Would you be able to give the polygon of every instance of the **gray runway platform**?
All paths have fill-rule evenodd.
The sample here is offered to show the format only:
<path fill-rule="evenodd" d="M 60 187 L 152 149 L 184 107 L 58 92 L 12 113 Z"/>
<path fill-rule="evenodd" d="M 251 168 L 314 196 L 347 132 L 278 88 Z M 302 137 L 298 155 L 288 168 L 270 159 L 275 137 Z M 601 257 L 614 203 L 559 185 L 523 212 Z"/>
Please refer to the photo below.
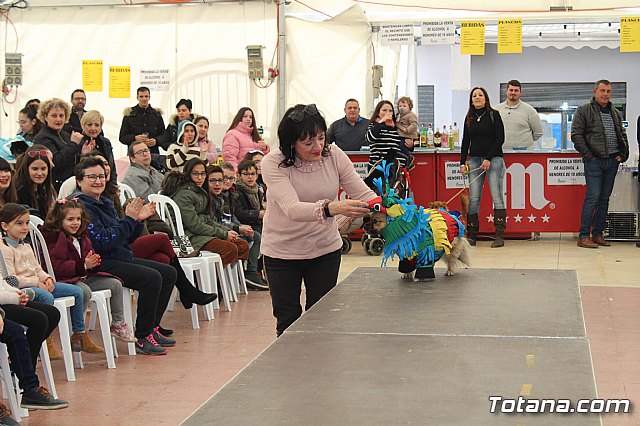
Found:
<path fill-rule="evenodd" d="M 600 425 L 600 416 L 591 414 L 491 414 L 489 396 L 516 399 L 521 394 L 528 398 L 561 398 L 575 401 L 596 396 L 588 341 L 585 336 L 576 274 L 572 271 L 473 269 L 460 271 L 455 277 L 443 277 L 424 283 L 402 281 L 394 269 L 358 268 L 298 321 L 269 348 L 183 423 L 187 425 L 228 424 L 233 425 L 384 425 L 407 424 L 434 425 Z"/>

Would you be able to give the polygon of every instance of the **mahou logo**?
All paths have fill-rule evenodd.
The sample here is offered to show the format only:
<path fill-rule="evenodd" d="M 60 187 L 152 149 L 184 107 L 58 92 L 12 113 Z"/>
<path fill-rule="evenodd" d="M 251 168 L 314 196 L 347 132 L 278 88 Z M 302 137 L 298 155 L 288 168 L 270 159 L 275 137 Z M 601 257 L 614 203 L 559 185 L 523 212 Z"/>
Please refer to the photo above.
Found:
<path fill-rule="evenodd" d="M 526 169 L 522 163 L 513 163 L 506 169 L 506 173 L 511 176 L 511 183 L 510 190 L 506 192 L 510 197 L 510 208 L 516 210 L 525 210 L 526 182 L 526 175 L 529 175 L 529 201 L 532 207 L 538 210 L 542 209 L 551 202 L 545 198 L 545 171 L 543 165 L 539 163 L 531 163 Z M 506 183 L 506 174 L 504 187 L 507 188 Z"/>

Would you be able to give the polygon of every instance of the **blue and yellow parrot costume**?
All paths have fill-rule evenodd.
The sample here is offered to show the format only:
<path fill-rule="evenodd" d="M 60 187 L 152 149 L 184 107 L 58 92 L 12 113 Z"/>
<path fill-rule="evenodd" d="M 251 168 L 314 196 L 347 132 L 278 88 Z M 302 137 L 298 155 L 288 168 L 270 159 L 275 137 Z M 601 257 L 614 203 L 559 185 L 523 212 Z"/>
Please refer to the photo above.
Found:
<path fill-rule="evenodd" d="M 376 166 L 383 176 L 372 179 L 377 191 L 380 196 L 369 202 L 369 209 L 386 213 L 386 225 L 381 233 L 385 243 L 383 251 L 384 255 L 381 266 L 385 266 L 388 259 L 393 259 L 396 255 L 401 259 L 398 268 L 401 273 L 408 273 L 416 270 L 415 279 L 435 278 L 434 265 L 444 254 L 450 253 L 451 243 L 456 236 L 464 237 L 465 227 L 454 213 L 441 209 L 428 209 L 415 205 L 411 198 L 402 199 L 398 197 L 394 190 L 390 188 L 388 180 L 390 165 L 384 161 Z"/>

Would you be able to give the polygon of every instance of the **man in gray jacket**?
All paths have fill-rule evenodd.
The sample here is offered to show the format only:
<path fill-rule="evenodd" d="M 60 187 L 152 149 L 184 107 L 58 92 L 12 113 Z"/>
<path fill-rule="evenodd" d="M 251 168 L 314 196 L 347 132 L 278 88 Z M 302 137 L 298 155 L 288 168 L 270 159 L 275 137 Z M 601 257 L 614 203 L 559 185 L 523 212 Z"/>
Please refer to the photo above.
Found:
<path fill-rule="evenodd" d="M 495 110 L 499 111 L 504 125 L 505 135 L 505 141 L 502 147 L 504 149 L 533 149 L 535 141 L 543 136 L 543 128 L 540 117 L 535 109 L 530 105 L 520 100 L 522 92 L 521 87 L 521 83 L 517 80 L 510 80 L 507 84 L 506 95 L 508 100 L 495 106 Z"/>
<path fill-rule="evenodd" d="M 128 148 L 128 154 L 131 164 L 125 175 L 123 182 L 131 187 L 136 195 L 146 201 L 148 201 L 148 195 L 160 192 L 162 182 L 164 177 L 160 172 L 151 166 L 151 153 L 149 148 L 144 141 L 133 141 Z"/>
<path fill-rule="evenodd" d="M 612 105 L 610 101 L 612 88 L 610 80 L 600 80 L 595 83 L 594 96 L 590 103 L 580 106 L 576 111 L 573 117 L 571 132 L 571 139 L 577 151 L 581 154 L 583 159 L 586 184 L 586 192 L 581 215 L 581 225 L 577 247 L 592 248 L 611 245 L 603 237 L 610 196 L 612 192 L 619 164 L 627 160 L 629 153 L 629 147 L 626 132 L 622 125 L 622 116 Z"/>

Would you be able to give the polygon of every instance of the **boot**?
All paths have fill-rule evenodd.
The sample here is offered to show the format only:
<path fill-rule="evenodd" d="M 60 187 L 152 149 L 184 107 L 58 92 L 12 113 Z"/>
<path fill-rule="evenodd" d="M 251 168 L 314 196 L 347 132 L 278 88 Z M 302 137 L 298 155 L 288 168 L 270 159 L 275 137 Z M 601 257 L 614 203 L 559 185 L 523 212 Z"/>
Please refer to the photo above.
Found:
<path fill-rule="evenodd" d="M 210 293 L 205 293 L 196 288 L 188 279 L 181 266 L 177 257 L 174 257 L 170 263 L 173 266 L 177 273 L 177 277 L 175 285 L 180 293 L 180 300 L 185 309 L 191 309 L 193 303 L 200 305 L 206 305 L 216 300 L 218 294 Z"/>
<path fill-rule="evenodd" d="M 491 245 L 492 248 L 503 247 L 504 245 L 504 234 L 506 227 L 506 209 L 495 209 L 494 212 L 495 239 Z"/>
<path fill-rule="evenodd" d="M 49 356 L 50 360 L 59 360 L 63 359 L 63 357 L 59 350 L 56 347 L 53 340 L 53 337 L 49 336 L 46 340 L 47 344 L 47 348 L 49 353 Z"/>
<path fill-rule="evenodd" d="M 94 354 L 103 353 L 104 349 L 93 342 L 87 332 L 75 332 L 71 337 L 71 347 L 73 352 L 78 352 L 82 351 L 88 353 Z"/>
<path fill-rule="evenodd" d="M 476 246 L 476 239 L 479 228 L 479 219 L 478 214 L 467 214 L 467 238 L 471 246 Z"/>

